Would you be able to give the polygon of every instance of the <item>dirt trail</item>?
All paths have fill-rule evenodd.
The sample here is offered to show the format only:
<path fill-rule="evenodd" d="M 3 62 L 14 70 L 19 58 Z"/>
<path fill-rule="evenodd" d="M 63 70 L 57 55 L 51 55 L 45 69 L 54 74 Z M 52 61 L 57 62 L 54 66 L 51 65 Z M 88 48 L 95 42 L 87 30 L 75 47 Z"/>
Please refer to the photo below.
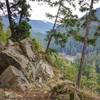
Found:
<path fill-rule="evenodd" d="M 51 99 L 48 93 L 43 91 L 44 90 L 39 91 L 41 90 L 27 91 L 24 92 L 20 91 L 14 91 L 10 89 L 8 89 L 4 90 L 0 89 L 0 100 L 54 100 L 52 99 Z"/>
<path fill-rule="evenodd" d="M 45 91 L 42 89 L 28 90 L 27 90 L 24 92 L 20 91 L 16 91 L 9 89 L 5 89 L 5 92 L 4 89 L 0 89 L 0 100 L 55 100 L 57 99 L 53 97 L 52 99 L 52 97 L 50 93 L 50 92 Z M 67 94 L 63 95 L 57 95 L 61 98 L 63 98 L 63 99 L 59 99 L 60 100 L 68 100 L 70 99 L 69 98 Z M 98 97 L 92 97 L 92 99 L 90 100 L 100 100 L 100 98 Z M 67 98 L 68 98 L 68 99 L 64 99 L 64 98 Z"/>

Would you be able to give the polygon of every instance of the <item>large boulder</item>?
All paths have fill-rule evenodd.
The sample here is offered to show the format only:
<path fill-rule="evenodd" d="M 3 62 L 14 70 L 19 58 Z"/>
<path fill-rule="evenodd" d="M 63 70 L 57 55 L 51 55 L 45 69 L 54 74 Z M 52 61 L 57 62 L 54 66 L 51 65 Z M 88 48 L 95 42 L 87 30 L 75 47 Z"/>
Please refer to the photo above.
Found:
<path fill-rule="evenodd" d="M 21 71 L 17 69 L 17 68 L 13 66 L 9 66 L 0 76 L 0 81 L 1 87 L 11 87 L 15 89 L 20 90 L 18 89 L 25 90 L 26 89 L 29 83 L 26 78 Z"/>

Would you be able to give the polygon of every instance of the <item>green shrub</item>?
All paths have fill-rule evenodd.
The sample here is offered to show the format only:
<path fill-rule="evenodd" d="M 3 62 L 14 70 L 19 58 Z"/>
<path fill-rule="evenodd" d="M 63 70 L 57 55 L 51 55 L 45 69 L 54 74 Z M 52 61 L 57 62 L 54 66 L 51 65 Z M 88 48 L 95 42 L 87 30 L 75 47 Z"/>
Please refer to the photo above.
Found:
<path fill-rule="evenodd" d="M 60 56 L 56 53 L 48 53 L 48 58 L 53 65 L 57 67 L 55 68 L 58 68 L 61 72 L 62 74 L 63 72 L 64 78 L 74 81 L 75 81 L 75 80 L 77 69 L 75 66 L 76 65 L 71 63 L 71 62 L 64 58 Z"/>
<path fill-rule="evenodd" d="M 8 40 L 9 36 L 9 34 L 5 32 L 4 33 L 0 33 L 0 43 L 2 44 L 6 44 Z"/>
<path fill-rule="evenodd" d="M 34 49 L 38 51 L 36 52 L 39 52 L 43 51 L 42 45 L 40 43 L 37 39 L 33 38 L 32 40 Z"/>
<path fill-rule="evenodd" d="M 5 31 L 4 33 L 2 21 L 0 21 L 0 44 L 6 44 L 8 40 L 9 36 L 10 38 L 10 34 L 7 29 L 6 33 Z"/>
<path fill-rule="evenodd" d="M 11 39 L 14 41 L 19 41 L 30 36 L 31 32 L 30 31 L 31 27 L 28 22 L 24 21 L 23 20 L 20 24 L 16 25 L 15 26 L 15 32 L 12 34 Z"/>
<path fill-rule="evenodd" d="M 84 87 L 88 89 L 92 89 L 90 90 L 95 91 L 97 86 L 97 77 L 96 68 L 92 66 L 86 66 L 85 64 L 84 69 L 84 71 L 81 82 L 81 85 L 84 89 Z"/>

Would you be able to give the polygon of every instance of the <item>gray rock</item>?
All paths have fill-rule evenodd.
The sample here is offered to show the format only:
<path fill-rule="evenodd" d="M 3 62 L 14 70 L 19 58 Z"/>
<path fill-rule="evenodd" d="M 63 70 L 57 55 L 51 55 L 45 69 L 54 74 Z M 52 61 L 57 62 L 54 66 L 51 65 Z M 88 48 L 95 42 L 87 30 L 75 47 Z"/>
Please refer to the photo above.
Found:
<path fill-rule="evenodd" d="M 23 77 L 25 77 L 29 84 L 30 83 L 35 82 L 38 78 L 38 82 L 42 83 L 43 81 L 47 81 L 48 79 L 53 77 L 54 75 L 53 71 L 52 66 L 50 66 L 47 62 L 40 59 L 37 60 L 37 56 L 34 52 L 32 48 L 32 40 L 28 38 L 24 40 L 19 43 L 15 43 L 12 45 L 10 45 L 4 49 L 4 50 L 0 52 L 0 75 L 2 75 L 4 73 L 6 76 L 6 73 L 9 73 L 10 76 L 10 71 L 7 72 L 7 71 L 5 72 L 6 69 L 9 70 L 10 67 L 8 66 L 13 66 L 15 67 L 14 70 L 20 70 L 16 72 L 20 72 L 19 71 L 22 73 Z M 1 82 L 3 82 L 8 83 L 8 80 L 7 79 L 3 79 L 6 80 Z M 21 75 L 20 73 L 20 78 L 17 79 L 21 81 L 18 82 L 22 81 L 20 80 L 22 76 Z M 22 84 L 21 82 L 20 85 Z"/>
<path fill-rule="evenodd" d="M 9 46 L 14 45 L 14 42 L 13 41 L 9 39 L 7 45 Z"/>
<path fill-rule="evenodd" d="M 17 89 L 25 90 L 29 83 L 26 78 L 21 71 L 17 69 L 17 68 L 13 66 L 9 66 L 0 76 L 0 80 L 1 86 L 5 87 L 9 87 L 19 90 Z"/>
<path fill-rule="evenodd" d="M 40 77 L 44 77 L 42 78 L 45 80 L 49 78 L 52 78 L 54 75 L 52 67 L 45 61 L 41 60 L 37 63 L 36 68 L 36 76 Z"/>
<path fill-rule="evenodd" d="M 32 39 L 28 38 L 26 39 L 25 39 L 21 41 L 21 47 L 25 54 L 29 59 L 29 60 L 33 61 L 35 59 L 35 55 L 33 51 L 32 43 Z"/>
<path fill-rule="evenodd" d="M 9 65 L 13 65 L 14 66 L 23 72 L 23 73 L 27 78 L 27 74 L 28 74 L 26 70 L 26 68 L 27 68 L 29 64 L 29 60 L 23 55 L 19 52 L 15 46 L 9 46 L 9 47 L 5 49 L 5 50 L 0 53 L 0 75 Z"/>

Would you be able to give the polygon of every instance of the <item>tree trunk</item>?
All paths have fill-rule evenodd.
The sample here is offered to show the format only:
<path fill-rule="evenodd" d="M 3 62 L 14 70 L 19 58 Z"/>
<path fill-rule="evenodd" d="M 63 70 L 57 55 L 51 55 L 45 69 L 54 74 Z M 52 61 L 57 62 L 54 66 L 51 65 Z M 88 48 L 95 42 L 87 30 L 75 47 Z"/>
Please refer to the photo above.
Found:
<path fill-rule="evenodd" d="M 21 10 L 19 21 L 19 25 L 22 21 L 23 16 L 23 12 L 24 8 L 23 9 L 24 5 L 23 7 L 24 3 L 25 2 L 21 2 L 23 3 Z"/>
<path fill-rule="evenodd" d="M 46 48 L 46 52 L 48 52 L 49 47 L 53 36 L 51 35 L 48 41 L 47 47 Z"/>
<path fill-rule="evenodd" d="M 7 11 L 8 13 L 8 18 L 11 31 L 12 35 L 14 33 L 13 26 L 13 22 L 11 12 L 9 2 L 9 0 L 6 0 Z"/>
<path fill-rule="evenodd" d="M 22 21 L 23 16 L 21 12 L 19 20 L 19 25 Z"/>
<path fill-rule="evenodd" d="M 80 87 L 80 83 L 83 69 L 83 66 L 85 58 L 85 53 L 87 45 L 87 40 L 89 31 L 89 27 L 86 28 L 86 33 L 84 37 L 84 42 L 82 51 L 82 55 L 81 56 L 79 69 L 76 83 L 77 86 Z"/>
<path fill-rule="evenodd" d="M 85 53 L 87 45 L 88 36 L 89 32 L 89 28 L 92 14 L 93 4 L 94 0 L 91 0 L 90 8 L 89 11 L 89 15 L 87 19 L 86 20 L 87 24 L 86 27 L 86 32 L 84 37 L 84 41 L 83 45 L 82 54 L 81 56 L 79 69 L 77 77 L 76 84 L 78 87 L 79 89 L 80 86 L 81 78 L 83 70 L 83 66 L 85 58 Z"/>

